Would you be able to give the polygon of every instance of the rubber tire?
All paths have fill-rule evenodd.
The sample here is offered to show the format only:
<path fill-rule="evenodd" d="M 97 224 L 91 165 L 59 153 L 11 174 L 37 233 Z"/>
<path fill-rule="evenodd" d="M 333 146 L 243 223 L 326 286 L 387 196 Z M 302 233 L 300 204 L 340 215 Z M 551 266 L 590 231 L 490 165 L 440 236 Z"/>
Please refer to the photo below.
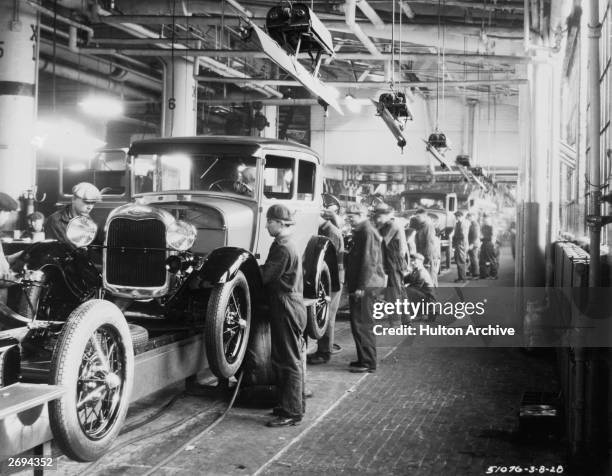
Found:
<path fill-rule="evenodd" d="M 249 344 L 244 359 L 242 368 L 244 372 L 243 382 L 243 386 L 268 386 L 276 384 L 276 374 L 273 369 L 271 357 L 271 331 L 270 322 L 261 318 L 254 318 L 250 329 Z"/>
<path fill-rule="evenodd" d="M 128 409 L 133 382 L 134 370 L 134 360 L 132 342 L 128 325 L 121 311 L 112 302 L 96 299 L 85 302 L 71 313 L 64 326 L 52 357 L 49 384 L 62 386 L 68 390 L 61 398 L 49 403 L 49 413 L 51 430 L 58 445 L 67 456 L 74 460 L 83 462 L 96 460 L 107 452 L 121 429 Z M 89 339 L 93 332 L 104 325 L 113 327 L 117 333 L 124 352 L 125 379 L 123 389 L 115 419 L 105 436 L 97 440 L 93 440 L 86 436 L 80 427 L 76 410 L 76 381 L 84 350 Z"/>
<path fill-rule="evenodd" d="M 146 328 L 133 324 L 128 324 L 129 329 L 133 348 L 134 350 L 134 354 L 138 354 L 142 352 L 145 348 L 148 342 L 149 338 L 149 334 Z"/>
<path fill-rule="evenodd" d="M 330 303 L 328 301 L 327 306 L 327 310 L 324 324 L 320 326 L 317 322 L 316 315 L 316 310 L 314 305 L 307 307 L 307 317 L 306 334 L 311 338 L 317 340 L 324 336 L 329 322 Z M 315 285 L 315 289 L 317 289 L 322 278 L 326 279 L 327 287 L 327 296 L 331 298 L 331 275 L 327 264 L 323 261 L 318 270 Z"/>
<path fill-rule="evenodd" d="M 247 280 L 242 272 L 238 271 L 233 279 L 225 283 L 217 285 L 212 291 L 208 302 L 205 329 L 205 341 L 206 353 L 209 366 L 214 375 L 219 378 L 229 378 L 237 373 L 242 363 L 248 344 L 251 321 L 251 302 Z M 245 298 L 245 313 L 246 327 L 236 357 L 233 362 L 228 362 L 224 352 L 223 339 L 223 330 L 226 311 L 230 296 L 235 288 L 241 288 Z"/>

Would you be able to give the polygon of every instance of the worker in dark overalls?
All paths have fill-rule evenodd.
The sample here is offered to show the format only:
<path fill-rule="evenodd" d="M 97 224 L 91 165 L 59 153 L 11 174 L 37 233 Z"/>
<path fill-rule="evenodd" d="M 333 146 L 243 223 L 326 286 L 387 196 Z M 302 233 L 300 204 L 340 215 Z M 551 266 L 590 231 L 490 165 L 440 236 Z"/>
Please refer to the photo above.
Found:
<path fill-rule="evenodd" d="M 262 267 L 263 284 L 269 301 L 271 324 L 271 357 L 277 381 L 278 395 L 278 405 L 272 412 L 277 417 L 266 424 L 270 427 L 279 427 L 295 425 L 301 421 L 305 410 L 304 372 L 305 364 L 305 344 L 303 336 L 306 325 L 307 317 L 303 297 L 303 280 L 301 258 L 296 246 L 291 237 L 294 223 L 293 217 L 289 209 L 281 204 L 275 204 L 268 209 L 266 230 L 275 239 L 270 248 L 266 262 Z"/>
<path fill-rule="evenodd" d="M 334 341 L 336 314 L 339 306 L 342 292 L 342 285 L 344 282 L 344 250 L 343 237 L 339 228 L 334 224 L 336 215 L 333 211 L 325 209 L 321 214 L 320 223 L 318 231 L 318 235 L 327 237 L 336 253 L 340 286 L 339 291 L 332 291 L 330 296 L 328 324 L 327 328 L 323 336 L 318 340 L 317 351 L 307 359 L 307 363 L 311 365 L 316 365 L 328 363 L 334 350 Z"/>
<path fill-rule="evenodd" d="M 381 237 L 370 221 L 367 216 L 367 209 L 361 204 L 355 203 L 348 206 L 346 213 L 353 229 L 353 246 L 347 256 L 346 278 L 350 309 L 351 329 L 356 348 L 357 360 L 350 363 L 350 371 L 356 373 L 375 372 L 377 366 L 376 355 L 376 340 L 373 330 L 372 308 L 377 295 L 381 289 L 386 287 L 386 276 L 383 269 Z"/>
<path fill-rule="evenodd" d="M 393 302 L 397 299 L 403 298 L 403 278 L 408 270 L 408 248 L 404 230 L 393 218 L 393 209 L 388 205 L 383 203 L 376 206 L 373 211 L 374 224 L 376 225 L 382 239 L 382 246 L 383 268 L 388 278 L 386 300 Z"/>

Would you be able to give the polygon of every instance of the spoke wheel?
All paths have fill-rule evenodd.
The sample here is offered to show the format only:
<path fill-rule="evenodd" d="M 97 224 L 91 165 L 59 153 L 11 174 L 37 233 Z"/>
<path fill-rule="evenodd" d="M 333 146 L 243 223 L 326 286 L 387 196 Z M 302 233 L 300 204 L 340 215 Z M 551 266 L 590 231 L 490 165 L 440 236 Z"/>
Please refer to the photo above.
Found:
<path fill-rule="evenodd" d="M 108 432 L 116 416 L 125 380 L 125 356 L 117 332 L 111 326 L 102 326 L 95 331 L 87 342 L 82 359 L 77 382 L 77 409 L 79 423 L 84 434 L 89 438 L 96 440 L 104 437 Z"/>
<path fill-rule="evenodd" d="M 111 302 L 100 300 L 91 300 L 78 307 L 68 318 L 53 354 L 50 375 L 50 383 L 66 387 L 66 393 L 59 399 L 50 403 L 50 422 L 54 437 L 65 454 L 78 461 L 92 461 L 104 455 L 118 434 L 125 418 L 133 381 L 134 364 L 133 351 L 129 328 L 120 310 Z"/>
<path fill-rule="evenodd" d="M 331 279 L 328 265 L 323 261 L 319 266 L 316 281 L 316 292 L 315 303 L 308 307 L 306 332 L 310 338 L 319 339 L 325 334 L 329 320 L 330 305 L 331 297 Z"/>
<path fill-rule="evenodd" d="M 243 360 L 247 345 L 251 322 L 251 304 L 248 286 L 245 276 L 239 271 L 233 279 L 214 288 L 211 294 L 208 305 L 205 329 L 205 340 L 208 363 L 213 373 L 219 378 L 229 378 L 237 372 Z"/>

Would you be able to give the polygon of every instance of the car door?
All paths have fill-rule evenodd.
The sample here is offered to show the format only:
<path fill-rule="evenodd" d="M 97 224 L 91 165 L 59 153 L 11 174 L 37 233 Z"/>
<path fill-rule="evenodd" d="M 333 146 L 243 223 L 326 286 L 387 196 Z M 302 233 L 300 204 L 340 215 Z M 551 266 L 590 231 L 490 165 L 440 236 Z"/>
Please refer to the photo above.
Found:
<path fill-rule="evenodd" d="M 320 197 L 321 189 L 318 164 L 315 157 L 305 153 L 291 152 L 271 151 L 265 155 L 263 171 L 263 189 L 261 205 L 261 212 L 259 216 L 258 238 L 255 253 L 259 258 L 260 263 L 264 263 L 273 240 L 266 230 L 266 216 L 268 208 L 274 204 L 279 203 L 286 205 L 294 214 L 296 222 L 294 236 L 299 252 L 302 254 L 310 237 L 317 234 L 319 213 L 321 208 Z"/>

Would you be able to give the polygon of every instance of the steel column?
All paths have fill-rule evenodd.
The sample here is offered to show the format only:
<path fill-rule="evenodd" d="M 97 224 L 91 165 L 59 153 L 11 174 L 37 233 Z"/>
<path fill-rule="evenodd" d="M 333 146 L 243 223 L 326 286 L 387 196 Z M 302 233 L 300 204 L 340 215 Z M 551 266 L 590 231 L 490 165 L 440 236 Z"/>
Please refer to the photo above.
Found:
<path fill-rule="evenodd" d="M 37 22 L 35 12 L 28 6 L 20 2 L 0 2 L 0 9 L 0 90 L 0 190 L 16 198 L 27 190 L 32 190 L 34 186 L 35 152 L 32 142 L 35 123 L 36 37 Z"/>
<path fill-rule="evenodd" d="M 164 117 L 163 132 L 163 137 L 183 136 L 196 135 L 197 107 L 197 83 L 194 78 L 194 64 L 187 61 L 180 57 L 167 62 L 167 66 L 164 70 L 165 74 L 164 81 L 167 94 L 167 98 L 163 107 L 165 111 Z"/>

